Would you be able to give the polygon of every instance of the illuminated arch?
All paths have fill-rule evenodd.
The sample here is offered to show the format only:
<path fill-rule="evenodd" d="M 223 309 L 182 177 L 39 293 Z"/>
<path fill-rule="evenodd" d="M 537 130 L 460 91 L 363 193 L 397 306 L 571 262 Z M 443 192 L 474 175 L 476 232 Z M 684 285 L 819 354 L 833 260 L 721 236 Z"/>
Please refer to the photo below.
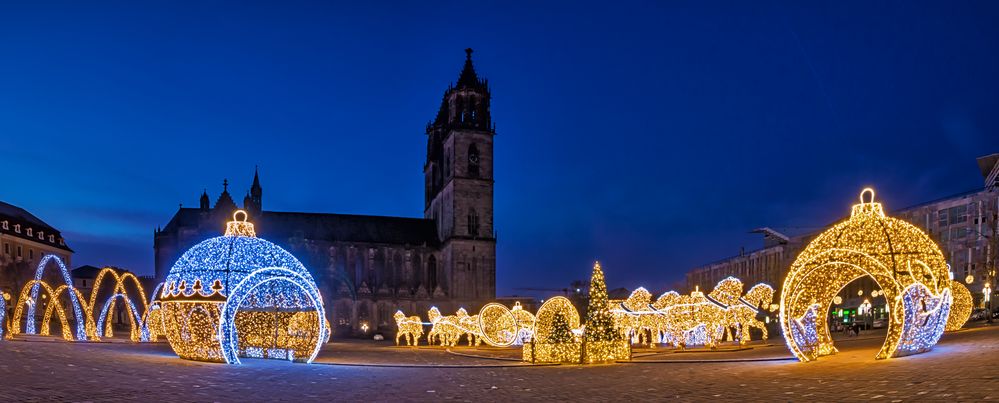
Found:
<path fill-rule="evenodd" d="M 885 216 L 882 206 L 874 201 L 874 191 L 868 188 L 862 192 L 860 204 L 854 205 L 851 217 L 819 235 L 801 252 L 791 267 L 782 287 L 780 307 L 780 321 L 789 350 L 801 361 L 810 361 L 835 352 L 826 317 L 833 299 L 847 284 L 861 277 L 870 276 L 883 291 L 890 311 L 887 337 L 876 358 L 881 359 L 923 352 L 932 347 L 941 335 L 952 302 L 949 275 L 945 260 L 937 245 L 922 231 L 905 221 Z M 863 199 L 870 192 L 870 202 Z"/>
<path fill-rule="evenodd" d="M 244 303 L 253 293 L 256 289 L 270 283 L 286 283 L 295 287 L 307 297 L 315 315 L 314 321 L 318 324 L 318 330 L 312 334 L 304 345 L 310 345 L 311 351 L 306 351 L 306 362 L 311 363 L 318 353 L 325 338 L 326 329 L 325 316 L 322 300 L 318 290 L 311 278 L 307 278 L 296 272 L 279 267 L 261 269 L 252 273 L 235 286 L 222 308 L 218 333 L 224 359 L 227 363 L 240 364 L 236 316 Z M 307 312 L 302 310 L 303 306 L 297 306 L 300 312 Z M 293 347 L 290 345 L 282 347 Z"/>
<path fill-rule="evenodd" d="M 98 273 L 94 281 L 87 306 L 88 319 L 87 334 L 91 339 L 98 340 L 106 334 L 110 337 L 113 333 L 110 321 L 105 321 L 104 316 L 110 312 L 114 312 L 119 293 L 129 305 L 126 309 L 130 311 L 131 328 L 130 337 L 133 341 L 148 341 L 148 330 L 141 319 L 148 315 L 149 305 L 144 289 L 136 276 L 129 272 L 119 273 L 114 267 L 104 267 Z M 109 274 L 114 282 L 110 295 L 106 300 L 99 316 L 94 311 L 97 306 L 97 299 L 105 279 Z M 142 310 L 138 310 L 127 290 L 125 283 L 130 280 L 139 296 L 140 301 L 143 305 Z M 95 315 L 97 318 L 98 325 L 93 325 Z M 141 318 L 136 322 L 135 317 Z"/>
<path fill-rule="evenodd" d="M 38 285 L 41 280 L 48 263 L 54 260 L 58 266 L 64 282 L 70 289 L 74 288 L 71 276 L 62 259 L 55 255 L 47 254 L 39 261 L 35 274 L 34 282 L 28 282 L 33 285 L 30 293 L 30 297 L 32 302 L 29 306 L 25 329 L 25 334 L 35 334 L 35 307 L 37 300 L 39 290 Z M 85 322 L 83 318 L 83 311 L 76 292 L 69 293 L 76 321 L 76 341 L 86 341 L 86 331 Z"/>
<path fill-rule="evenodd" d="M 524 361 L 537 362 L 581 362 L 582 344 L 577 334 L 580 327 L 580 318 L 577 310 L 567 298 L 559 296 L 551 298 L 544 302 L 537 312 L 535 331 L 531 342 L 523 348 Z M 564 332 L 566 328 L 573 333 L 568 335 Z"/>
<path fill-rule="evenodd" d="M 166 332 L 163 321 L 163 317 L 159 300 L 159 296 L 165 283 L 161 282 L 155 287 L 150 295 L 150 299 L 143 314 L 141 327 L 142 335 L 142 341 L 155 341 L 161 335 L 165 336 Z"/>
<path fill-rule="evenodd" d="M 91 328 L 94 328 L 94 321 L 82 292 L 78 289 L 73 288 L 73 292 L 77 295 L 77 300 L 81 303 L 85 316 L 86 328 L 89 336 Z M 49 327 L 53 312 L 57 306 L 61 307 L 61 305 L 51 303 L 46 306 L 42 322 L 42 328 L 44 329 Z M 54 289 L 53 301 L 58 301 L 62 294 L 70 288 L 64 284 Z M 91 337 L 91 341 L 96 339 Z"/>
<path fill-rule="evenodd" d="M 63 308 L 53 297 L 55 294 L 54 290 L 46 283 L 40 280 L 30 280 L 23 288 L 18 299 L 11 330 L 12 335 L 20 333 L 20 319 L 23 313 L 23 308 L 26 304 L 29 307 L 28 314 L 31 321 L 27 323 L 34 324 L 34 307 L 37 303 L 37 298 L 39 290 L 43 290 L 51 299 L 49 304 L 56 306 L 56 312 L 60 320 L 63 338 L 68 341 L 74 340 L 70 327 Z M 49 335 L 49 327 L 45 326 L 42 330 L 41 335 Z M 35 298 L 30 297 L 33 293 Z M 36 334 L 26 332 L 28 334 Z"/>
<path fill-rule="evenodd" d="M 6 321 L 5 323 L 6 315 L 6 302 L 2 291 L 0 291 L 0 340 L 4 340 L 6 327 Z"/>
<path fill-rule="evenodd" d="M 130 339 L 134 342 L 139 342 L 142 338 L 142 332 L 140 332 L 141 322 L 141 318 L 136 307 L 131 299 L 125 293 L 114 293 L 106 299 L 96 323 L 97 337 L 105 337 L 103 336 L 113 337 L 112 323 L 108 318 L 114 314 L 113 308 L 114 302 L 118 299 L 123 299 L 126 303 L 126 307 L 130 321 Z"/>

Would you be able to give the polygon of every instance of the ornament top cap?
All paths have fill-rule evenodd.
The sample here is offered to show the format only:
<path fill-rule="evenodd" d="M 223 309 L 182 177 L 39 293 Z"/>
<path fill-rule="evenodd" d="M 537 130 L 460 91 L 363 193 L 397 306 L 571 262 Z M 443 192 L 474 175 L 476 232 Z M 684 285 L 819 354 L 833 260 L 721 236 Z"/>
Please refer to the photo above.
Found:
<path fill-rule="evenodd" d="M 248 214 L 243 210 L 236 210 L 233 214 L 233 221 L 227 222 L 225 236 L 238 236 L 255 237 L 255 232 L 254 225 L 248 221 Z M 240 220 L 239 215 L 242 214 L 242 219 Z"/>
<path fill-rule="evenodd" d="M 872 216 L 880 218 L 886 217 L 881 203 L 875 202 L 875 192 L 873 188 L 867 187 L 862 190 L 859 196 L 860 203 L 853 206 L 851 215 L 851 219 L 859 216 L 860 215 Z M 869 194 L 869 201 L 865 201 L 865 194 Z"/>

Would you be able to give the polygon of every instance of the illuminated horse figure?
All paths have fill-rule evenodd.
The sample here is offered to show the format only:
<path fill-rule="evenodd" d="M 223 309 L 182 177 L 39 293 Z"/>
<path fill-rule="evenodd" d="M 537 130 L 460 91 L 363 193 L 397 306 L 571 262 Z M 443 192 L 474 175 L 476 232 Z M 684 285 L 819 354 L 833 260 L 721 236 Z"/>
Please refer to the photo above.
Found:
<path fill-rule="evenodd" d="M 428 312 L 428 317 L 432 326 L 427 335 L 428 344 L 433 345 L 436 341 L 442 346 L 456 346 L 459 339 L 463 332 L 459 325 L 457 316 L 443 316 L 437 307 L 432 307 Z"/>
<path fill-rule="evenodd" d="M 468 315 L 467 311 L 463 308 L 460 308 L 456 313 L 457 323 L 461 333 L 458 337 L 459 340 L 461 336 L 467 336 L 469 346 L 477 346 L 482 344 L 482 334 L 479 322 L 479 315 Z M 454 342 L 457 343 L 458 339 Z"/>
<path fill-rule="evenodd" d="M 396 345 L 399 345 L 399 339 L 403 338 L 406 342 L 408 346 L 418 346 L 419 340 L 423 333 L 423 325 L 419 316 L 415 316 L 406 317 L 404 313 L 400 310 L 393 315 L 397 325 Z"/>

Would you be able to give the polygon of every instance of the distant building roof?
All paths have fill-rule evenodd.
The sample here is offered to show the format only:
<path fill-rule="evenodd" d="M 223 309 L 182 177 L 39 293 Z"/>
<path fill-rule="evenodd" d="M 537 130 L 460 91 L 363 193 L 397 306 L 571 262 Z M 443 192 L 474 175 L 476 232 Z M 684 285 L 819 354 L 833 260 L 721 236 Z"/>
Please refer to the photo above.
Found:
<path fill-rule="evenodd" d="M 71 274 L 73 278 L 84 279 L 92 279 L 96 278 L 97 274 L 100 272 L 101 268 L 89 265 L 84 265 L 72 270 Z"/>
<path fill-rule="evenodd" d="M 323 213 L 308 213 L 263 211 L 260 216 L 249 218 L 255 225 L 260 236 L 277 240 L 297 237 L 338 241 L 422 245 L 437 245 L 439 242 L 434 221 L 430 219 Z M 202 210 L 193 208 L 181 208 L 162 231 L 173 232 L 178 227 L 199 227 L 205 214 L 211 214 Z M 215 230 L 220 236 L 224 229 L 221 222 Z"/>
<path fill-rule="evenodd" d="M 8 221 L 6 229 L 0 224 L 0 232 L 20 238 L 49 245 L 56 248 L 72 252 L 63 239 L 60 232 L 37 217 L 22 208 L 0 201 L 0 222 L 4 221 Z M 19 233 L 13 228 L 18 224 L 24 227 Z M 32 236 L 27 235 L 27 228 L 31 228 L 33 232 Z M 36 234 L 41 231 L 43 234 L 41 239 Z M 49 241 L 49 235 L 52 235 L 52 241 Z"/>

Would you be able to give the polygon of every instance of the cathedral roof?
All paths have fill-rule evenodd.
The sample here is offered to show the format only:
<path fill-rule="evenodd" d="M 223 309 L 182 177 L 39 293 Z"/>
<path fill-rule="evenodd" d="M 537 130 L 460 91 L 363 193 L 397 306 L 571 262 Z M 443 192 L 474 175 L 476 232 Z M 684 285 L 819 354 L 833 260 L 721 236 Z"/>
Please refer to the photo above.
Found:
<path fill-rule="evenodd" d="M 334 241 L 393 244 L 424 245 L 437 245 L 439 242 L 434 221 L 429 219 L 342 214 L 263 211 L 255 221 L 258 235 L 281 244 L 283 240 L 294 238 Z M 229 215 L 203 215 L 199 209 L 191 208 L 181 208 L 162 231 L 166 233 L 175 233 L 181 228 L 204 228 L 213 231 L 203 234 L 205 238 L 219 235 L 221 226 L 213 221 L 223 220 Z M 210 223 L 203 223 L 202 220 L 214 220 Z"/>

